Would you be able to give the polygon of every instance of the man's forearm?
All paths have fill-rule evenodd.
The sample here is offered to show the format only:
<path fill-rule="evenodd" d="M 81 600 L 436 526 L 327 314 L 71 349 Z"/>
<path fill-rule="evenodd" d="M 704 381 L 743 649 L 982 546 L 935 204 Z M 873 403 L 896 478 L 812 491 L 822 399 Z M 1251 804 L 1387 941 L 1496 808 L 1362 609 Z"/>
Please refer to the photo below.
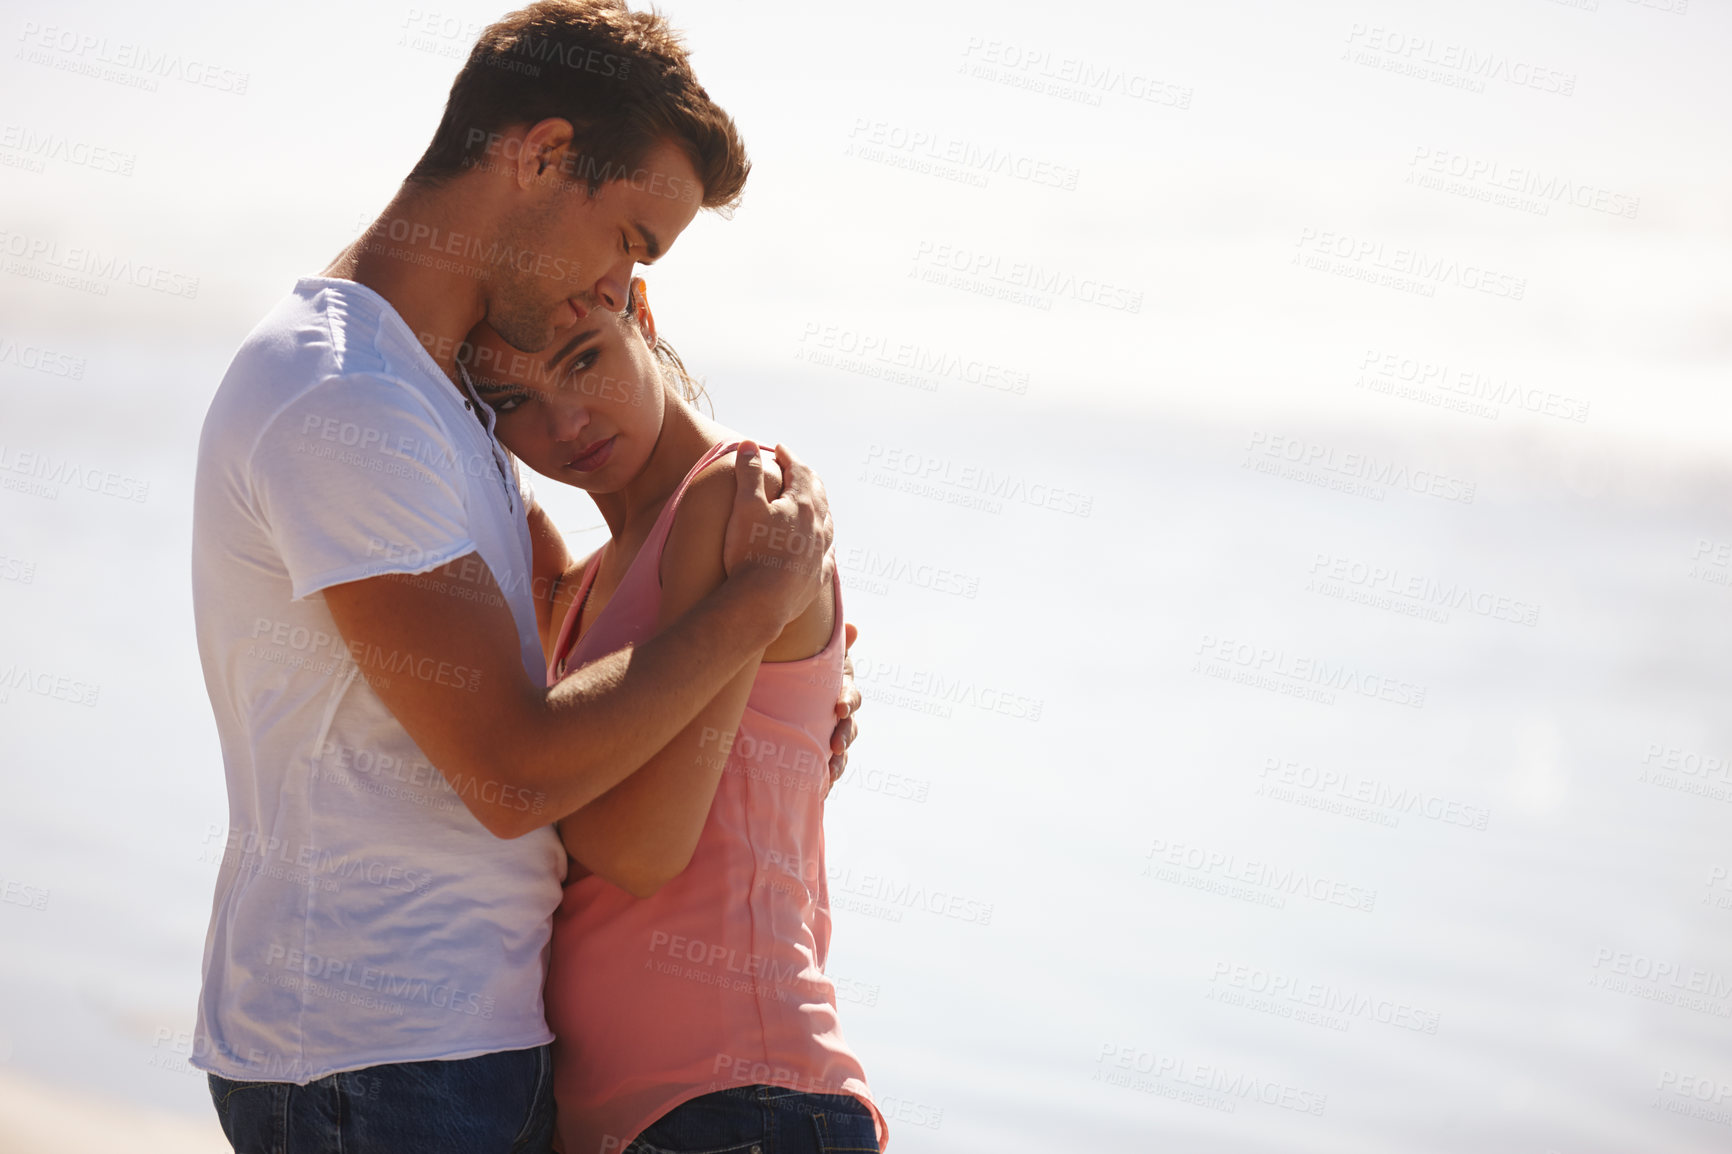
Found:
<path fill-rule="evenodd" d="M 651 641 L 610 654 L 572 673 L 546 694 L 534 720 L 509 736 L 513 784 L 546 797 L 536 825 L 553 821 L 582 807 L 634 772 L 681 731 L 779 631 L 782 624 L 765 611 L 765 599 L 743 581 L 728 580 Z"/>

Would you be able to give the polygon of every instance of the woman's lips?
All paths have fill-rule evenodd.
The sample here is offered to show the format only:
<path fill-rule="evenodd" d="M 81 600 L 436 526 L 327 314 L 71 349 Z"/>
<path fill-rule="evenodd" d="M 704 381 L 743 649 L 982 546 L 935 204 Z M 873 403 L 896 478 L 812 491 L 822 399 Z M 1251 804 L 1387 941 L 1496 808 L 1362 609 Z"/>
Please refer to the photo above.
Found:
<path fill-rule="evenodd" d="M 603 466 L 611 456 L 617 434 L 594 444 L 567 462 L 568 467 L 580 472 L 592 472 Z"/>

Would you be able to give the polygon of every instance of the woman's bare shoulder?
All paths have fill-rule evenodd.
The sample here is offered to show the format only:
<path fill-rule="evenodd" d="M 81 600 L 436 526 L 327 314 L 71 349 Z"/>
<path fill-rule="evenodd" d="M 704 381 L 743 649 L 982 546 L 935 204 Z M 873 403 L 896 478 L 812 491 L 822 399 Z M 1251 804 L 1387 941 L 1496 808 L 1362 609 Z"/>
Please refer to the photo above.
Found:
<path fill-rule="evenodd" d="M 679 590 L 682 595 L 673 599 L 676 604 L 700 597 L 722 582 L 726 575 L 722 559 L 727 525 L 733 511 L 738 485 L 739 465 L 736 452 L 729 451 L 704 467 L 687 486 L 671 524 L 662 554 L 660 572 L 664 593 Z M 781 492 L 782 476 L 772 452 L 759 448 L 764 467 L 765 487 L 772 499 Z"/>
<path fill-rule="evenodd" d="M 731 512 L 738 485 L 738 454 L 736 450 L 723 453 L 707 465 L 693 478 L 681 500 L 671 533 L 681 532 L 681 522 L 686 521 L 688 533 L 696 523 L 720 518 L 724 525 Z M 771 499 L 779 495 L 782 487 L 782 473 L 772 448 L 760 445 L 759 457 L 763 467 L 765 488 Z"/>

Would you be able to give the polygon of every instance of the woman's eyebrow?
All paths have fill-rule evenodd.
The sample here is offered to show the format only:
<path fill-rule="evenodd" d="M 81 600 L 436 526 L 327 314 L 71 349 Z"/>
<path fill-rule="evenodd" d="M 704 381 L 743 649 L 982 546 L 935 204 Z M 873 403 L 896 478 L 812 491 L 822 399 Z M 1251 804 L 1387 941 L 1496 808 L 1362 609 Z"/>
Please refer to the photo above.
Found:
<path fill-rule="evenodd" d="M 600 331 L 599 328 L 592 328 L 576 334 L 552 357 L 546 363 L 546 367 L 549 372 L 556 370 L 560 362 L 572 353 L 583 342 L 598 335 Z"/>

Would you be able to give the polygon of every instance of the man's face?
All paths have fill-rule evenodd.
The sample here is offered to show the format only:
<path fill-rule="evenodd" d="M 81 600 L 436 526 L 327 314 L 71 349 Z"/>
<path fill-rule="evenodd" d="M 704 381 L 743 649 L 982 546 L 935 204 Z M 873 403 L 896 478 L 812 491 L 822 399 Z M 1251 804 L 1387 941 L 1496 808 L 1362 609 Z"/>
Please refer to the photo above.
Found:
<path fill-rule="evenodd" d="M 499 264 L 501 279 L 491 291 L 485 320 L 510 345 L 527 353 L 544 350 L 592 309 L 622 311 L 635 265 L 655 263 L 691 222 L 699 208 L 702 189 L 690 160 L 679 146 L 667 142 L 653 147 L 630 173 L 601 185 L 593 197 L 588 195 L 582 160 L 562 150 L 554 156 L 545 175 L 524 193 L 524 201 L 507 222 L 501 243 L 514 253 Z"/>

